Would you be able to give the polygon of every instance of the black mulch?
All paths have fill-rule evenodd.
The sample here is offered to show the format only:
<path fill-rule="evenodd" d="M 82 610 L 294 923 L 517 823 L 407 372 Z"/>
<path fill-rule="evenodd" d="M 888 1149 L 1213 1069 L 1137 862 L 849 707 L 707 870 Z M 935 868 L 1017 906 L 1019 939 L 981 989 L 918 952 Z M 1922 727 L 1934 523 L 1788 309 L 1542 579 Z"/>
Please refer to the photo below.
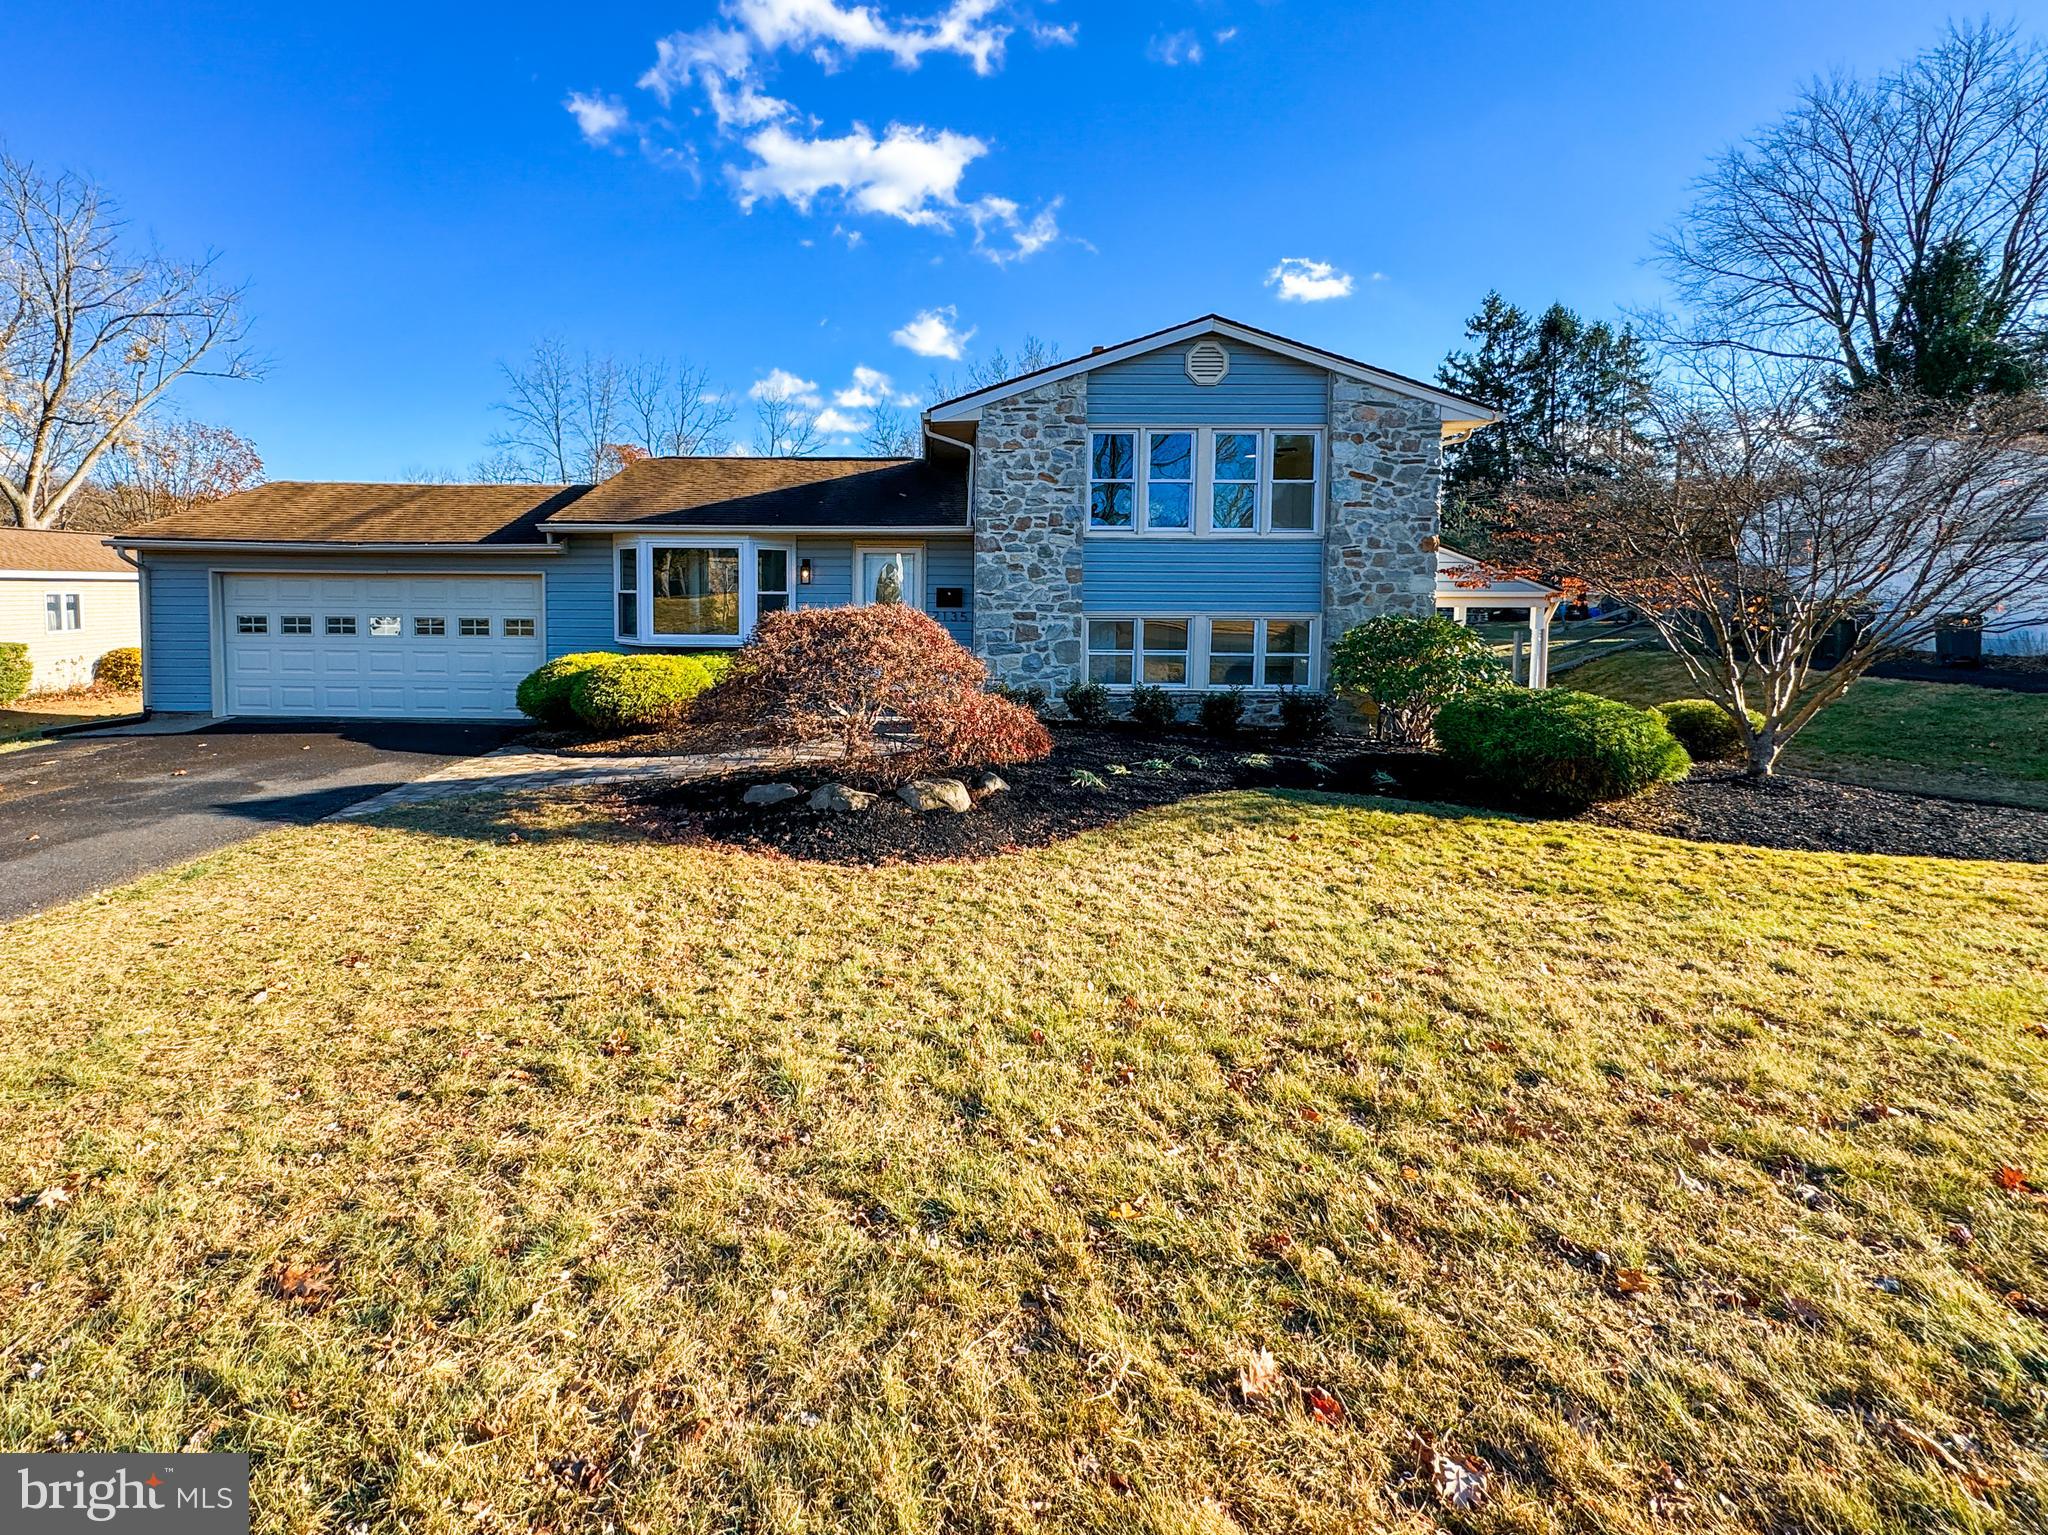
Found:
<path fill-rule="evenodd" d="M 1987 656 L 1976 666 L 1948 665 L 1934 658 L 1913 656 L 1884 661 L 1870 668 L 1867 676 L 1969 686 L 2028 693 L 2048 693 L 2048 657 Z"/>
<path fill-rule="evenodd" d="M 1692 839 L 1783 849 L 2048 863 L 2048 813 L 1852 786 L 1808 777 L 1783 775 L 1761 782 L 1747 778 L 1737 767 L 1701 766 L 1685 781 L 1660 787 L 1629 801 L 1594 807 L 1579 818 L 1590 823 Z"/>
<path fill-rule="evenodd" d="M 812 861 L 867 865 L 985 857 L 1058 841 L 1188 797 L 1236 788 L 1323 788 L 1346 793 L 1395 792 L 1432 766 L 1422 754 L 1369 751 L 1338 741 L 1308 748 L 1279 744 L 1252 732 L 1226 741 L 1189 732 L 1151 733 L 1131 728 L 1054 725 L 1055 751 L 1043 761 L 998 769 L 1008 789 L 979 797 L 970 813 L 916 813 L 886 792 L 864 812 L 846 816 L 810 811 L 808 791 L 833 777 L 829 770 L 784 773 L 774 780 L 801 787 L 806 797 L 769 807 L 745 806 L 740 797 L 760 777 L 616 791 L 611 797 L 620 819 L 644 832 L 680 840 L 705 840 Z"/>
<path fill-rule="evenodd" d="M 826 769 L 784 773 L 779 780 L 800 787 L 804 796 L 772 807 L 746 806 L 740 797 L 759 777 L 612 790 L 607 795 L 616 816 L 645 835 L 680 841 L 710 841 L 759 853 L 838 864 L 869 865 L 973 859 L 1044 845 L 1183 799 L 1231 788 L 1300 788 L 1441 802 L 1476 802 L 1430 753 L 1385 751 L 1350 739 L 1305 748 L 1254 734 L 1223 740 L 1183 731 L 1156 733 L 1125 726 L 1090 728 L 1054 724 L 1055 751 L 1043 761 L 1000 770 L 1008 790 L 981 796 L 968 814 L 914 812 L 886 792 L 866 811 L 849 816 L 812 812 L 805 802 L 811 789 L 833 777 Z M 1726 766 L 1701 766 L 1687 779 L 1624 802 L 1594 807 L 1575 818 L 1583 823 L 1699 840 L 1780 849 L 2048 863 L 2048 813 L 1939 799 L 1784 774 L 1761 784 Z"/>

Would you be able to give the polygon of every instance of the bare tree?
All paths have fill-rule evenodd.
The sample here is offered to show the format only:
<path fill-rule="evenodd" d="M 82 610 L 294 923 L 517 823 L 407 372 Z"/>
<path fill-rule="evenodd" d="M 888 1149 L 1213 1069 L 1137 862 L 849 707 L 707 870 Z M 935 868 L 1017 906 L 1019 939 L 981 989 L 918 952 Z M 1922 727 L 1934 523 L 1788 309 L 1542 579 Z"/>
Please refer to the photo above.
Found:
<path fill-rule="evenodd" d="M 735 413 L 729 394 L 713 387 L 709 374 L 685 359 L 674 361 L 657 357 L 639 359 L 626 371 L 624 383 L 626 439 L 652 456 L 692 456 L 722 447 Z"/>
<path fill-rule="evenodd" d="M 0 499 L 16 522 L 31 528 L 56 527 L 107 456 L 135 436 L 139 423 L 183 377 L 250 378 L 260 373 L 259 362 L 246 349 L 242 291 L 218 281 L 212 256 L 188 264 L 127 244 L 115 204 L 94 184 L 68 172 L 46 177 L 28 163 L 0 155 Z"/>
<path fill-rule="evenodd" d="M 1013 356 L 998 347 L 960 369 L 943 376 L 934 371 L 929 377 L 927 391 L 930 402 L 934 403 L 993 386 L 1063 361 L 1063 353 L 1057 344 L 1047 342 L 1034 334 L 1026 333 Z"/>
<path fill-rule="evenodd" d="M 790 390 L 782 388 L 759 388 L 754 393 L 756 408 L 756 427 L 752 443 L 755 453 L 765 457 L 792 457 L 814 454 L 824 441 L 817 423 L 817 412 Z"/>
<path fill-rule="evenodd" d="M 263 461 L 253 444 L 228 428 L 175 418 L 144 421 L 105 457 L 97 474 L 96 497 L 76 499 L 66 520 L 68 526 L 111 531 L 182 512 L 260 484 L 265 479 Z"/>
<path fill-rule="evenodd" d="M 1741 734 L 1752 774 L 1768 775 L 1798 732 L 1880 659 L 1926 646 L 1943 625 L 1959 618 L 1992 629 L 2024 621 L 2014 599 L 2033 596 L 2048 573 L 2048 406 L 2038 394 L 1983 400 L 1962 411 L 1889 396 L 1833 414 L 1816 411 L 1814 391 L 1751 393 L 1724 375 L 1707 386 L 1664 391 L 1652 415 L 1659 462 L 1627 465 L 1613 479 L 1518 495 L 1508 540 L 1521 545 L 1532 568 L 1563 571 L 1634 606 L 1681 658 L 1703 695 L 1721 704 Z M 1818 665 L 1815 656 L 1848 631 L 1846 650 L 1831 667 Z"/>
<path fill-rule="evenodd" d="M 542 337 L 519 364 L 500 363 L 506 394 L 496 406 L 509 425 L 490 440 L 492 452 L 475 467 L 476 477 L 484 482 L 527 481 L 595 483 L 615 473 L 634 457 L 698 453 L 710 446 L 733 417 L 729 398 L 711 388 L 707 374 L 686 362 L 647 357 L 627 365 L 610 355 L 587 350 L 575 356 L 560 337 Z"/>
<path fill-rule="evenodd" d="M 1911 288 L 1945 247 L 1980 252 L 1986 263 L 1984 303 L 2010 326 L 2032 330 L 2048 292 L 2048 51 L 1989 23 L 1951 28 L 1937 46 L 1873 83 L 1840 76 L 1808 85 L 1786 117 L 1728 153 L 1704 176 L 1691 213 L 1661 242 L 1660 259 L 1698 323 L 1685 339 L 1695 344 L 1732 345 L 1765 356 L 1838 368 L 1859 389 L 1879 375 L 1911 317 Z"/>
<path fill-rule="evenodd" d="M 910 458 L 919 456 L 922 436 L 920 418 L 902 406 L 886 403 L 875 406 L 861 439 L 864 451 L 877 457 L 894 458 Z"/>

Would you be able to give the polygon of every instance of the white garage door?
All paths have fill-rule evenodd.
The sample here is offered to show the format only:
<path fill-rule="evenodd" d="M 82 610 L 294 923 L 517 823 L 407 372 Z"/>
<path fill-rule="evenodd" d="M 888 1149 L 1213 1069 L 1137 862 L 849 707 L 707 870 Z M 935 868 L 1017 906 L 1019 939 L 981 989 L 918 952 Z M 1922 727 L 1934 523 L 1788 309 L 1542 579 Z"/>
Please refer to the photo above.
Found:
<path fill-rule="evenodd" d="M 515 686 L 542 661 L 541 579 L 534 576 L 351 576 L 225 575 L 222 580 L 226 707 L 229 714 L 391 718 L 498 718 L 516 715 Z"/>

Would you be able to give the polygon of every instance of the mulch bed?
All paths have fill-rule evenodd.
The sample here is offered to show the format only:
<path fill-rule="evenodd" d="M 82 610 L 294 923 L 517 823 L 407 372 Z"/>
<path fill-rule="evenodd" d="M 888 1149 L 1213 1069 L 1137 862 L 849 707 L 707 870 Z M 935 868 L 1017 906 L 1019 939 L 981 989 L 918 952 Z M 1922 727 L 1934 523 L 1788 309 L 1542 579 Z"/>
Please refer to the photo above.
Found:
<path fill-rule="evenodd" d="M 1334 741 L 1310 748 L 1282 745 L 1255 732 L 1224 740 L 1189 732 L 1149 732 L 1127 727 L 1087 727 L 1052 725 L 1056 748 L 1046 760 L 998 770 L 1009 789 L 982 797 L 968 814 L 915 812 L 886 792 L 868 810 L 847 816 L 812 812 L 803 798 L 765 807 L 743 805 L 740 797 L 756 777 L 614 791 L 611 797 L 619 818 L 643 832 L 679 840 L 705 840 L 812 861 L 867 865 L 986 857 L 1057 841 L 1184 798 L 1236 788 L 1323 788 L 1346 793 L 1394 792 L 1433 766 L 1423 754 L 1360 749 L 1360 744 Z M 835 776 L 826 768 L 781 774 L 776 779 L 808 791 Z"/>
<path fill-rule="evenodd" d="M 1188 731 L 1155 732 L 1117 725 L 1094 728 L 1055 724 L 1055 751 L 1043 761 L 1000 770 L 1009 789 L 981 797 L 969 814 L 914 812 L 886 791 L 864 812 L 843 816 L 810 811 L 808 791 L 836 776 L 826 767 L 785 772 L 776 779 L 801 787 L 804 797 L 774 806 L 745 806 L 740 797 L 759 777 L 615 789 L 606 795 L 615 816 L 644 835 L 678 841 L 710 841 L 762 854 L 849 865 L 937 862 L 988 857 L 1055 842 L 1182 799 L 1230 789 L 1295 788 L 1441 802 L 1480 803 L 1431 753 L 1392 751 L 1346 737 L 1303 748 L 1254 732 L 1224 740 Z M 1629 801 L 1593 807 L 1574 818 L 1581 823 L 1705 841 L 1778 849 L 2048 863 L 2048 813 L 1871 789 L 1789 774 L 1756 783 L 1736 768 L 1711 765 Z"/>
<path fill-rule="evenodd" d="M 1660 787 L 1628 801 L 1594 807 L 1579 817 L 1583 822 L 1698 840 L 1780 849 L 2048 863 L 2048 813 L 1853 786 L 1815 778 L 1782 774 L 1761 782 L 1748 778 L 1738 767 L 1702 766 L 1681 782 Z"/>

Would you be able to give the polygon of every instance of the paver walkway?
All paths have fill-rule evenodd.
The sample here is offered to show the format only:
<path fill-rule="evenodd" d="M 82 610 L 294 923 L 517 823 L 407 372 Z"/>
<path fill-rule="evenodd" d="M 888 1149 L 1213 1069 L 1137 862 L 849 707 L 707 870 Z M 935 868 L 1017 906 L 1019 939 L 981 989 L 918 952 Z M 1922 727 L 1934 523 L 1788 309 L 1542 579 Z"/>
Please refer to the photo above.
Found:
<path fill-rule="evenodd" d="M 546 751 L 513 746 L 459 761 L 333 814 L 328 820 L 357 819 L 401 807 L 477 793 L 503 793 L 667 780 L 685 781 L 827 760 L 833 752 L 816 748 L 799 752 L 744 751 L 723 753 L 597 756 Z"/>

